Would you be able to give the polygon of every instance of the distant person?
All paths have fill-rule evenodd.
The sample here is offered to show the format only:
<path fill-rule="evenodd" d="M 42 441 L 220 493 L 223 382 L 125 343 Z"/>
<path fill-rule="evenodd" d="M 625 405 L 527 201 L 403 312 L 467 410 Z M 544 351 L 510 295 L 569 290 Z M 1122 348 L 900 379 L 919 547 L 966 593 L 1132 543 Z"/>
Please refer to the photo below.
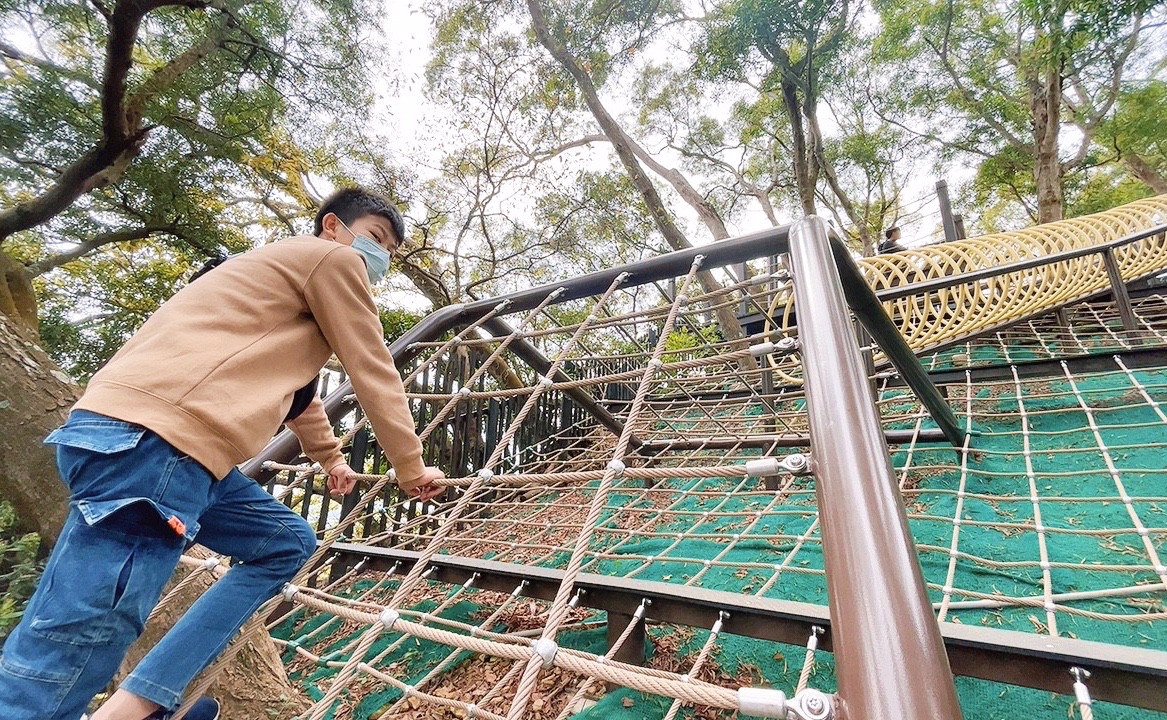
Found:
<path fill-rule="evenodd" d="M 900 244 L 901 232 L 899 226 L 893 226 L 884 232 L 885 239 L 878 245 L 878 254 L 886 254 L 904 251 L 906 248 Z"/>
<path fill-rule="evenodd" d="M 370 286 L 382 279 L 405 232 L 400 213 L 384 198 L 356 188 L 340 191 L 325 201 L 315 219 L 315 236 L 293 237 L 232 258 L 181 290 L 162 306 L 93 378 L 66 422 L 45 440 L 56 446 L 59 474 L 71 490 L 69 516 L 21 621 L 8 638 L 0 658 L 0 717 L 4 720 L 78 720 L 93 696 L 109 683 L 130 645 L 139 635 L 188 542 L 196 542 L 234 559 L 233 567 L 191 606 L 94 715 L 92 720 L 139 720 L 170 717 L 192 679 L 220 655 L 244 623 L 298 571 L 316 548 L 316 536 L 308 523 L 235 467 L 258 453 L 286 420 L 306 453 L 329 474 L 329 490 L 346 495 L 356 483 L 318 396 L 306 389 L 333 353 L 339 358 L 404 491 L 423 500 L 436 496 L 442 472 L 426 466 L 401 378 L 386 345 Z M 216 720 L 220 707 L 212 698 L 200 698 L 187 716 L 191 720 Z M 307 401 L 292 417 L 298 391 Z"/>

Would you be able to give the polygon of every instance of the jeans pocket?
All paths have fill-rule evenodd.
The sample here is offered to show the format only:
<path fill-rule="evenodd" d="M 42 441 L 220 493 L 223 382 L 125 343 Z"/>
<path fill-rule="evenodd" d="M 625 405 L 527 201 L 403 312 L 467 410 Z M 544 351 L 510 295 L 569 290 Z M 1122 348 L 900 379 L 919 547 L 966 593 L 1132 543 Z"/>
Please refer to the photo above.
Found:
<path fill-rule="evenodd" d="M 67 531 L 60 540 L 62 547 L 55 551 L 41 579 L 42 584 L 26 611 L 28 615 L 27 627 L 30 632 L 55 642 L 82 647 L 108 643 L 121 624 L 114 612 L 122 600 L 133 569 L 133 557 L 144 540 L 100 527 L 91 527 L 78 518 L 71 519 Z"/>
<path fill-rule="evenodd" d="M 44 441 L 45 444 L 62 445 L 104 454 L 111 454 L 128 450 L 137 446 L 146 432 L 144 427 L 113 419 L 99 419 L 94 417 L 70 418 L 66 424 L 50 433 Z"/>
<path fill-rule="evenodd" d="M 76 680 L 89 652 L 89 648 L 70 644 L 54 643 L 36 643 L 36 657 L 24 657 L 19 648 L 11 647 L 18 644 L 11 641 L 5 644 L 3 655 L 0 655 L 0 667 L 6 672 L 18 678 L 56 685 L 69 684 Z"/>

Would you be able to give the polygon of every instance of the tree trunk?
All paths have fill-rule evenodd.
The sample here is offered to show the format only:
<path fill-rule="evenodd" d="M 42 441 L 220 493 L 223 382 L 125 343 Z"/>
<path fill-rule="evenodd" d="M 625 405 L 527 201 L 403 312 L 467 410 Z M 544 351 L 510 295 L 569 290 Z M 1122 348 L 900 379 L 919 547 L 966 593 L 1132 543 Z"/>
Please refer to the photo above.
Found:
<path fill-rule="evenodd" d="M 216 678 L 208 692 L 222 704 L 221 717 L 239 720 L 295 717 L 309 705 L 302 694 L 290 684 L 279 653 L 267 633 L 261 633 L 239 650 L 232 664 Z M 114 681 L 114 686 L 122 681 L 164 634 L 212 584 L 211 576 L 204 572 L 174 597 L 165 601 L 138 641 L 131 647 Z M 163 593 L 163 600 L 192 570 L 181 566 Z M 186 554 L 201 558 L 209 557 L 213 554 L 196 544 Z M 250 629 L 252 623 L 262 622 L 263 618 L 253 618 L 243 629 Z"/>
<path fill-rule="evenodd" d="M 865 221 L 855 225 L 856 233 L 860 251 L 864 257 L 870 257 L 876 254 L 876 246 Z"/>
<path fill-rule="evenodd" d="M 685 176 L 675 168 L 666 168 L 630 137 L 629 142 L 635 155 L 662 178 L 666 180 L 697 213 L 700 219 L 710 232 L 714 240 L 723 240 L 728 238 L 729 234 L 722 219 L 715 209 L 701 193 L 696 190 Z"/>
<path fill-rule="evenodd" d="M 817 215 L 815 199 L 815 181 L 812 168 L 812 160 L 807 145 L 807 137 L 803 120 L 801 105 L 798 99 L 796 83 L 791 79 L 784 77 L 781 86 L 784 104 L 790 117 L 792 140 L 793 167 L 801 209 L 804 215 Z"/>
<path fill-rule="evenodd" d="M 651 180 L 639 163 L 632 148 L 633 142 L 603 105 L 590 77 L 578 61 L 550 31 L 539 0 L 526 0 L 537 38 L 541 43 L 575 80 L 588 106 L 601 129 L 609 139 L 617 155 L 643 199 L 661 234 L 673 250 L 690 249 L 692 245 L 676 226 Z M 728 340 L 738 340 L 744 337 L 744 332 L 731 306 L 723 305 L 715 310 L 723 335 Z M 714 292 L 722 288 L 709 272 L 699 272 L 698 279 L 705 292 Z M 747 357 L 742 361 L 745 368 L 757 368 L 753 358 Z"/>
<path fill-rule="evenodd" d="M 36 532 L 41 536 L 41 551 L 46 553 L 56 541 L 67 514 L 68 490 L 58 478 L 54 451 L 41 443 L 45 436 L 64 421 L 69 409 L 79 396 L 79 390 L 35 342 L 31 331 L 0 311 L 0 495 L 14 507 L 17 518 L 16 526 L 22 532 Z"/>
<path fill-rule="evenodd" d="M 19 324 L 31 330 L 34 335 L 38 333 L 37 303 L 29 275 L 24 266 L 0 249 L 0 314 L 17 320 Z"/>
<path fill-rule="evenodd" d="M 1063 168 L 1058 156 L 1062 86 L 1062 78 L 1056 63 L 1051 62 L 1051 66 L 1039 72 L 1033 72 L 1028 79 L 1033 120 L 1034 152 L 1034 174 L 1038 206 L 1038 223 L 1045 223 L 1063 219 L 1064 201 L 1062 184 Z"/>
<path fill-rule="evenodd" d="M 861 212 L 846 192 L 839 181 L 832 164 L 827 157 L 823 147 L 822 133 L 817 117 L 817 97 L 808 96 L 804 104 L 804 112 L 813 152 L 812 157 L 814 165 L 826 179 L 827 183 L 843 208 L 850 223 L 854 226 L 856 235 L 864 256 L 869 257 L 874 253 L 874 245 L 871 238 L 866 215 L 869 205 Z M 817 183 L 817 173 L 812 180 L 812 186 Z"/>

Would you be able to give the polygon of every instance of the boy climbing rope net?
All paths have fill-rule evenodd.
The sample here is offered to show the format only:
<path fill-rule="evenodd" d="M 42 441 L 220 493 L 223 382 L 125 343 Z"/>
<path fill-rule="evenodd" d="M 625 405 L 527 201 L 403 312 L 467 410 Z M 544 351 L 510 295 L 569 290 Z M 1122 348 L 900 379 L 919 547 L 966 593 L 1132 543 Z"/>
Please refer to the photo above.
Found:
<path fill-rule="evenodd" d="M 66 423 L 45 440 L 56 446 L 59 472 L 71 491 L 69 516 L 21 622 L 6 641 L 0 661 L 0 717 L 77 720 L 95 694 L 110 681 L 171 576 L 187 543 L 195 542 L 235 559 L 234 567 L 189 609 L 93 716 L 92 720 L 137 720 L 167 717 L 180 703 L 185 686 L 222 652 L 245 621 L 299 569 L 317 546 L 312 527 L 235 467 L 258 453 L 284 421 L 299 438 L 304 451 L 328 473 L 331 492 L 349 494 L 356 484 L 318 395 L 301 408 L 296 401 L 333 353 L 340 359 L 405 493 L 428 500 L 443 473 L 425 465 L 400 376 L 388 351 L 369 287 L 383 277 L 405 230 L 399 212 L 383 198 L 356 188 L 341 190 L 324 202 L 315 220 L 315 236 L 294 237 L 230 259 L 167 301 L 91 381 Z M 219 704 L 204 697 L 186 715 L 193 720 L 215 720 Z"/>

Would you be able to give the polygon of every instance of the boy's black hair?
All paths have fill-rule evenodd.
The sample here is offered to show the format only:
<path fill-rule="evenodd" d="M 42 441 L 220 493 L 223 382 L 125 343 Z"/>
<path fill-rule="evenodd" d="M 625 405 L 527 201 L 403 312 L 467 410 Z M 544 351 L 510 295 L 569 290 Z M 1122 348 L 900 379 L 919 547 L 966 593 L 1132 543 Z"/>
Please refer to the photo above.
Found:
<path fill-rule="evenodd" d="M 378 194 L 356 187 L 339 189 L 323 202 L 315 218 L 314 225 L 314 234 L 319 236 L 323 229 L 323 218 L 330 213 L 336 214 L 345 225 L 350 225 L 361 217 L 368 215 L 377 215 L 388 220 L 395 234 L 398 243 L 403 243 L 405 239 L 405 227 L 401 214 L 389 200 Z"/>
<path fill-rule="evenodd" d="M 898 226 L 893 226 L 893 227 L 886 229 L 884 234 L 886 239 L 890 241 L 894 232 L 900 229 Z"/>
<path fill-rule="evenodd" d="M 199 269 L 194 272 L 188 280 L 188 283 L 193 281 L 204 275 L 211 270 L 220 265 L 228 259 L 226 252 L 221 249 L 217 249 L 214 255 L 210 256 Z"/>

